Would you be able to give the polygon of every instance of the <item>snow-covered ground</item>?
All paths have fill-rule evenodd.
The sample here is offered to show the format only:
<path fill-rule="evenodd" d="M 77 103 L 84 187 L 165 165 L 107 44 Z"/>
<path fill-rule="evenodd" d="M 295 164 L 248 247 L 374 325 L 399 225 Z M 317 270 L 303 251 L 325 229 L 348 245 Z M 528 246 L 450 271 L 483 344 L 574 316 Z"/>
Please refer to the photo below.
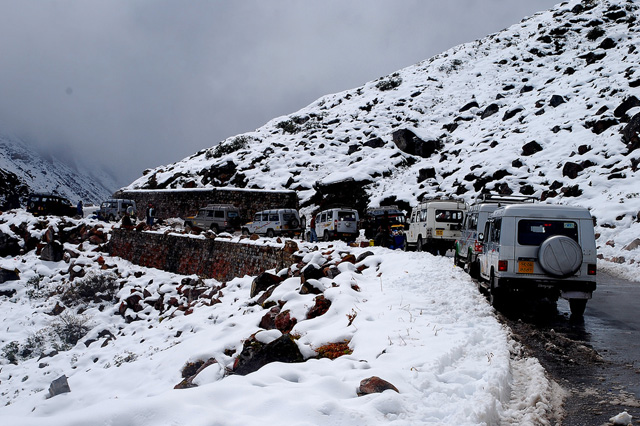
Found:
<path fill-rule="evenodd" d="M 332 302 L 329 312 L 313 319 L 305 319 L 316 295 L 300 294 L 301 278 L 290 276 L 274 292 L 269 300 L 279 301 L 298 321 L 291 333 L 306 360 L 301 363 L 273 363 L 245 376 L 228 374 L 245 340 L 258 331 L 257 339 L 267 342 L 281 336 L 278 330 L 261 330 L 258 324 L 267 311 L 249 297 L 253 277 L 238 278 L 226 283 L 215 306 L 198 302 L 189 316 L 174 308 L 162 313 L 149 307 L 137 315 L 143 319 L 127 323 L 118 312 L 119 304 L 136 288 L 144 288 L 152 295 L 180 297 L 176 289 L 184 277 L 154 269 L 143 268 L 93 250 L 93 244 L 65 245 L 80 254 L 73 264 L 83 267 L 88 277 L 103 274 L 116 277 L 120 288 L 114 302 L 88 302 L 70 307 L 58 317 L 50 314 L 65 291 L 83 280 L 69 281 L 69 263 L 43 261 L 32 251 L 23 256 L 0 258 L 0 268 L 20 271 L 20 280 L 5 282 L 2 286 L 18 290 L 12 297 L 0 297 L 1 395 L 0 421 L 4 424 L 37 425 L 149 425 L 332 424 L 543 424 L 562 399 L 562 391 L 548 380 L 536 359 L 521 358 L 519 349 L 469 277 L 448 258 L 422 253 L 406 253 L 377 247 L 353 248 L 339 242 L 312 245 L 298 241 L 305 264 L 337 264 L 348 252 L 358 256 L 369 250 L 373 253 L 359 263 L 339 263 L 339 276 L 319 279 L 325 297 Z M 74 347 L 46 356 L 58 342 L 50 337 L 62 318 L 79 319 L 91 329 Z M 173 389 L 182 380 L 181 369 L 188 363 L 212 358 L 218 362 L 204 369 L 193 382 L 199 386 L 188 389 Z M 361 380 L 374 376 L 387 380 L 399 390 L 361 396 L 356 395 Z M 333 359 L 315 359 L 317 349 L 327 344 L 347 341 L 352 353 Z M 6 357 L 10 342 L 35 348 L 33 355 L 9 364 Z M 66 375 L 71 392 L 47 398 L 51 381 Z M 28 213 L 2 216 L 15 224 L 29 218 Z M 204 284 L 213 288 L 222 284 L 208 278 Z"/>

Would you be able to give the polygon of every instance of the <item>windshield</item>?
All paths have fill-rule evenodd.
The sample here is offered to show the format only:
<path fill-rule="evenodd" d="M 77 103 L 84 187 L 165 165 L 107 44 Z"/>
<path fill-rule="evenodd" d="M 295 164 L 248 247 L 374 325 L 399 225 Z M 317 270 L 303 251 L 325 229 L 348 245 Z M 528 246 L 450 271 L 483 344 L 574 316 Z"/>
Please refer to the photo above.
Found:
<path fill-rule="evenodd" d="M 578 243 L 578 227 L 576 222 L 572 221 L 542 220 L 520 220 L 518 223 L 518 243 L 521 245 L 539 245 L 550 236 L 557 235 L 561 235 L 569 237 Z"/>
<path fill-rule="evenodd" d="M 436 210 L 435 217 L 436 215 L 436 222 L 444 222 L 457 223 L 461 223 L 463 219 L 463 212 L 458 210 Z"/>

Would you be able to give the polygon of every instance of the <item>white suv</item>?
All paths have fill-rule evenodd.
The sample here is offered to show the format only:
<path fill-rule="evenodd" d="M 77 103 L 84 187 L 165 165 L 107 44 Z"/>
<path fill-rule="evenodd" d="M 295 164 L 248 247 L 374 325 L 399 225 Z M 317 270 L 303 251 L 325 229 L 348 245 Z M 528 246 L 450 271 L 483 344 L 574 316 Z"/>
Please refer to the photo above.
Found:
<path fill-rule="evenodd" d="M 561 297 L 569 300 L 572 316 L 579 317 L 583 315 L 586 304 L 596 287 L 596 246 L 593 220 L 589 210 L 579 207 L 542 204 L 527 205 L 523 204 L 514 204 L 497 209 L 487 220 L 484 233 L 480 237 L 484 244 L 480 257 L 480 283 L 489 290 L 491 304 L 497 307 L 504 303 L 509 292 L 534 292 L 536 297 L 546 297 L 554 302 Z"/>
<path fill-rule="evenodd" d="M 455 247 L 454 261 L 458 266 L 462 267 L 474 278 L 478 278 L 479 274 L 479 269 L 478 256 L 482 251 L 482 245 L 478 238 L 478 234 L 484 231 L 485 224 L 490 214 L 502 206 L 519 203 L 527 203 L 531 204 L 539 200 L 536 197 L 513 195 L 481 194 L 469 208 L 462 225 L 461 234 L 456 242 Z"/>
<path fill-rule="evenodd" d="M 349 208 L 331 208 L 333 209 L 324 210 L 318 213 L 315 218 L 316 232 L 317 236 L 325 241 L 334 239 L 355 240 L 359 234 L 358 224 L 359 220 L 359 215 L 357 210 Z"/>
<path fill-rule="evenodd" d="M 460 235 L 461 225 L 467 211 L 467 206 L 463 199 L 434 198 L 426 200 L 412 209 L 408 229 L 405 233 L 406 237 L 405 249 L 409 250 L 414 248 L 418 251 L 428 251 L 433 254 L 445 254 L 447 250 L 452 249 Z"/>
<path fill-rule="evenodd" d="M 248 235 L 253 233 L 270 237 L 277 235 L 286 235 L 291 236 L 302 233 L 300 218 L 298 212 L 293 209 L 275 209 L 257 212 L 254 216 L 253 221 L 246 223 L 242 228 L 242 234 Z"/>

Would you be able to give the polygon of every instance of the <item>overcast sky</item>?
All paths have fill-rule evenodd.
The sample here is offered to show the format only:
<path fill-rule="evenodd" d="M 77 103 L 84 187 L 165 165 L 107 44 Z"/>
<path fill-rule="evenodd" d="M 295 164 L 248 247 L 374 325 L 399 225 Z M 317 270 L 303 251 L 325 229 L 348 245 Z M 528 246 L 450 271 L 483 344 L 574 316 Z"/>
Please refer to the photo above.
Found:
<path fill-rule="evenodd" d="M 107 165 L 124 186 L 141 175 L 144 169 L 172 163 L 234 135 L 256 129 L 273 118 L 297 111 L 321 96 L 353 88 L 430 57 L 456 45 L 471 41 L 505 28 L 538 11 L 551 8 L 557 0 L 188 0 L 0 0 L 0 134 L 16 135 L 27 142 L 72 152 L 81 160 L 89 158 Z"/>

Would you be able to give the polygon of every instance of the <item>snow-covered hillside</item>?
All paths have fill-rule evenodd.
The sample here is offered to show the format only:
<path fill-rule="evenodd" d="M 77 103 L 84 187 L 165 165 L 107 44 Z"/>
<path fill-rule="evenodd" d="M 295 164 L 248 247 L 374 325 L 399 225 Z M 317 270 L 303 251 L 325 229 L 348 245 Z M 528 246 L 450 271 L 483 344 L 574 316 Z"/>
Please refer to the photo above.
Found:
<path fill-rule="evenodd" d="M 74 203 L 81 200 L 86 203 L 98 203 L 110 196 L 113 191 L 104 186 L 101 182 L 106 182 L 111 188 L 115 187 L 113 180 L 104 174 L 94 177 L 97 171 L 79 170 L 74 170 L 66 164 L 53 157 L 45 158 L 17 138 L 0 135 L 0 173 L 3 183 L 0 187 L 0 206 L 13 195 L 22 198 L 26 197 L 30 192 L 55 192 L 60 195 L 68 198 Z"/>
<path fill-rule="evenodd" d="M 255 131 L 232 137 L 179 162 L 148 171 L 127 188 L 165 188 L 222 186 L 298 189 L 303 205 L 310 210 L 322 202 L 324 187 L 350 181 L 364 190 L 366 204 L 373 206 L 392 202 L 414 206 L 423 195 L 458 195 L 470 201 L 482 190 L 539 196 L 547 202 L 574 204 L 590 208 L 598 222 L 602 252 L 606 253 L 605 243 L 626 246 L 639 229 L 640 194 L 638 190 L 640 99 L 640 26 L 637 1 L 572 1 L 528 18 L 505 30 L 472 43 L 461 45 L 432 58 L 351 90 L 323 97 L 300 111 L 273 120 Z"/>

